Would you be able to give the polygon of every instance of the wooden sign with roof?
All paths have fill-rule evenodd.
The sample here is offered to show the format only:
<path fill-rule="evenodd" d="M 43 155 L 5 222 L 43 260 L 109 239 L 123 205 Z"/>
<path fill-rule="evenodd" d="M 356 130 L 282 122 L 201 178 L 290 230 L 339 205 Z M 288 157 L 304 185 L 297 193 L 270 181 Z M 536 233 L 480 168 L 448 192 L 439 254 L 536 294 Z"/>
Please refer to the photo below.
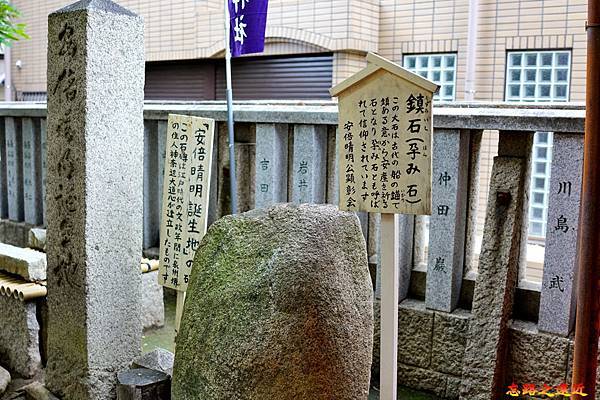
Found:
<path fill-rule="evenodd" d="M 339 206 L 340 210 L 425 215 L 431 213 L 432 94 L 438 89 L 437 85 L 373 53 L 367 55 L 368 66 L 330 90 L 333 97 L 339 97 L 339 115 L 338 146 L 340 201 Z"/>

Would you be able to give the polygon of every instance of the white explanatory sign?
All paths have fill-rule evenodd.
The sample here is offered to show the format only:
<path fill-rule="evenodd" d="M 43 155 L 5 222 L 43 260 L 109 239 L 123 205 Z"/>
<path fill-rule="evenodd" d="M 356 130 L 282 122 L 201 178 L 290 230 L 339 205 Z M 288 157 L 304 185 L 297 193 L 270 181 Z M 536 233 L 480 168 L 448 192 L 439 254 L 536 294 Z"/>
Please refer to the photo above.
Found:
<path fill-rule="evenodd" d="M 339 206 L 341 210 L 426 215 L 431 214 L 432 95 L 437 88 L 435 84 L 399 66 L 373 54 L 368 55 L 369 66 L 332 89 L 332 95 L 339 97 L 338 147 L 340 199 Z"/>
<path fill-rule="evenodd" d="M 398 252 L 399 241 L 398 214 L 427 215 L 431 214 L 432 140 L 432 99 L 438 85 L 370 52 L 367 57 L 368 66 L 330 90 L 333 97 L 339 97 L 339 123 L 338 130 L 339 206 L 340 210 L 375 212 L 381 213 L 381 251 L 380 255 L 381 279 L 380 399 L 397 399 L 397 355 L 399 283 Z"/>
<path fill-rule="evenodd" d="M 160 239 L 159 284 L 182 292 L 186 291 L 191 273 L 194 257 L 207 228 L 207 216 L 210 188 L 210 181 L 215 122 L 211 119 L 178 115 L 169 115 L 167 135 Z"/>

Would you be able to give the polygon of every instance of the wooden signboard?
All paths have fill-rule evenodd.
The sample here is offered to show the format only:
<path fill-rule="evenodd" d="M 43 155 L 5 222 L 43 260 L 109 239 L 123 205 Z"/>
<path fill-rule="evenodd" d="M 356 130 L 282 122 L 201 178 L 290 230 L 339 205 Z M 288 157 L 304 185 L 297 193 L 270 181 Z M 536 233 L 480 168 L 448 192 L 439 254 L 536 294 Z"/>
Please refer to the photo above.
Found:
<path fill-rule="evenodd" d="M 397 393 L 398 275 L 398 220 L 395 214 L 430 215 L 431 209 L 432 101 L 437 85 L 371 52 L 367 57 L 368 67 L 331 89 L 331 95 L 339 97 L 339 123 L 337 140 L 338 146 L 340 200 L 339 205 L 340 210 L 376 212 L 381 212 L 381 286 L 381 315 L 380 400 L 396 400 Z"/>
<path fill-rule="evenodd" d="M 339 98 L 338 158 L 340 162 L 339 168 L 340 206 L 341 210 L 427 215 L 431 213 L 432 98 L 437 86 L 421 77 L 406 70 L 401 67 L 373 54 L 369 54 L 367 59 L 370 63 L 365 69 L 332 89 L 332 95 Z"/>
<path fill-rule="evenodd" d="M 195 254 L 206 231 L 213 143 L 215 122 L 211 119 L 177 115 L 169 115 L 167 135 L 160 239 L 159 284 L 184 293 L 187 289 Z"/>

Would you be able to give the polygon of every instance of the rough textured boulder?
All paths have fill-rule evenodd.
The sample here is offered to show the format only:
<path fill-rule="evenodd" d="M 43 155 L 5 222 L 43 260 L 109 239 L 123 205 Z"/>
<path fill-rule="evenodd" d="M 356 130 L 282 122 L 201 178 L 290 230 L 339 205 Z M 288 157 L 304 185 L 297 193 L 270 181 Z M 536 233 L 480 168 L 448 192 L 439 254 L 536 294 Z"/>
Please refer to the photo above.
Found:
<path fill-rule="evenodd" d="M 174 371 L 173 394 L 175 399 L 235 400 L 301 400 L 366 399 L 368 394 L 372 347 L 373 321 L 372 286 L 368 269 L 365 244 L 357 217 L 351 213 L 340 212 L 331 205 L 292 205 L 284 204 L 235 216 L 226 216 L 211 227 L 196 255 L 177 343 Z"/>

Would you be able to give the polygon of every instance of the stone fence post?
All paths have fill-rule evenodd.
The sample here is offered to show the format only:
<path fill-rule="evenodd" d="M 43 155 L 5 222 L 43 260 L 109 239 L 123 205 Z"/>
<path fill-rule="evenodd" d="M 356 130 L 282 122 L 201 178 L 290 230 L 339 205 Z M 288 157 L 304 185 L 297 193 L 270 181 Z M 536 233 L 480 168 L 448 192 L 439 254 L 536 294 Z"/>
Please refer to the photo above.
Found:
<path fill-rule="evenodd" d="M 143 204 L 143 129 L 144 63 L 143 22 L 138 16 L 108 0 L 83 0 L 49 15 L 48 50 L 47 200 L 48 204 L 48 300 L 49 310 L 47 384 L 50 390 L 67 399 L 110 399 L 116 397 L 116 373 L 140 353 L 142 328 L 138 310 L 140 306 L 140 264 L 142 246 Z"/>

